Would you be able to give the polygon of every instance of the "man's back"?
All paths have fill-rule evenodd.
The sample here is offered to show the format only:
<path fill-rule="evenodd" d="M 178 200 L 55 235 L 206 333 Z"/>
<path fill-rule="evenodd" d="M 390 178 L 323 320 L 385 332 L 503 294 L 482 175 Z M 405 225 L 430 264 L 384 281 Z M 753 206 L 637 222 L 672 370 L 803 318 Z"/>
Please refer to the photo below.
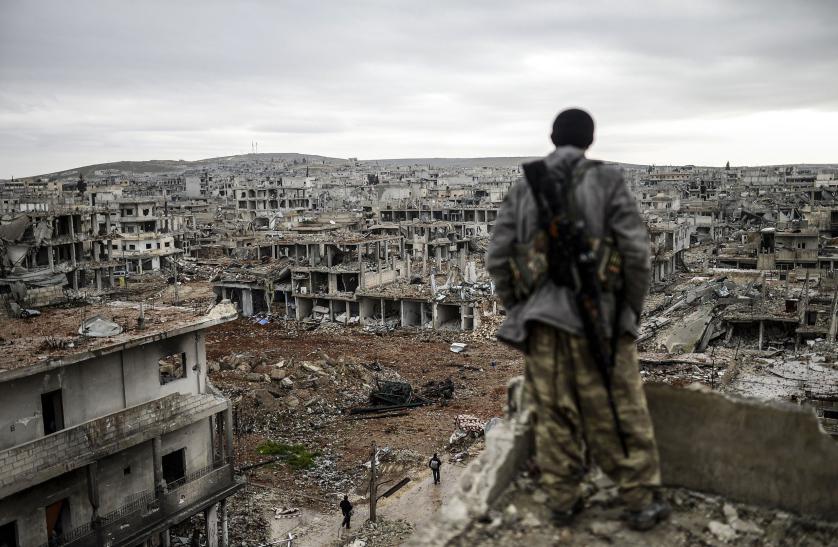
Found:
<path fill-rule="evenodd" d="M 548 282 L 542 285 L 526 301 L 516 301 L 513 292 L 509 261 L 519 245 L 526 244 L 540 228 L 538 210 L 531 190 L 526 181 L 521 181 L 512 187 L 498 215 L 487 255 L 487 268 L 495 280 L 497 292 L 506 307 L 507 319 L 498 334 L 498 339 L 519 347 L 526 339 L 526 324 L 534 320 L 574 334 L 582 334 L 583 328 L 571 289 Z M 577 214 L 585 219 L 588 235 L 593 238 L 612 237 L 623 259 L 625 287 L 623 298 L 625 303 L 620 322 L 621 330 L 635 335 L 644 297 L 648 289 L 650 268 L 648 234 L 635 202 L 624 181 L 621 172 L 614 166 L 598 165 L 587 169 L 576 185 L 575 193 Z M 585 160 L 583 150 L 573 146 L 561 146 L 543 160 L 548 168 L 572 168 Z M 616 308 L 614 296 L 607 294 L 603 298 L 603 310 L 610 328 Z"/>
<path fill-rule="evenodd" d="M 569 108 L 556 118 L 551 138 L 557 149 L 544 159 L 544 166 L 534 165 L 528 167 L 529 182 L 519 182 L 508 195 L 497 217 L 486 262 L 508 315 L 497 337 L 525 351 L 527 401 L 535 416 L 535 460 L 540 472 L 539 479 L 557 524 L 565 527 L 584 506 L 581 484 L 589 457 L 618 484 L 630 526 L 642 531 L 668 517 L 669 507 L 655 498 L 660 476 L 656 443 L 639 372 L 635 340 L 650 273 L 648 233 L 619 170 L 584 160 L 584 152 L 593 141 L 594 120 L 584 111 Z M 591 269 L 593 249 L 611 239 L 622 260 L 608 263 L 608 271 L 619 274 L 623 281 L 605 289 L 597 280 L 601 271 Z M 537 194 L 551 194 L 547 215 L 537 203 L 530 184 L 535 185 Z M 544 184 L 556 184 L 573 193 L 557 192 Z M 548 273 L 541 273 L 546 261 Z"/>

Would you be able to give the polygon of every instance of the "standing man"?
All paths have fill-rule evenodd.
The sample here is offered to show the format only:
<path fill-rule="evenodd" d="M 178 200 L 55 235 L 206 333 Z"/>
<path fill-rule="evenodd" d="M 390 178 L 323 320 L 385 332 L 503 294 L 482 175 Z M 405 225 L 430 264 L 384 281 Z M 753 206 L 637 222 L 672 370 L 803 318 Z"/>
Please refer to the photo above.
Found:
<path fill-rule="evenodd" d="M 441 461 L 438 457 L 437 453 L 434 453 L 428 464 L 432 471 L 433 476 L 434 484 L 440 484 L 440 473 Z"/>
<path fill-rule="evenodd" d="M 345 495 L 343 499 L 340 504 L 340 508 L 344 517 L 341 526 L 341 528 L 345 527 L 346 529 L 350 529 L 350 521 L 352 514 L 353 510 L 353 506 L 348 499 L 348 495 Z"/>
<path fill-rule="evenodd" d="M 543 159 L 523 166 L 527 178 L 512 187 L 498 215 L 486 262 L 508 316 L 498 332 L 499 339 L 525 352 L 525 386 L 533 405 L 536 447 L 535 460 L 540 470 L 540 480 L 558 525 L 567 525 L 582 507 L 580 484 L 592 460 L 618 484 L 629 525 L 638 530 L 650 529 L 669 515 L 670 508 L 656 496 L 660 475 L 656 442 L 639 373 L 635 341 L 650 274 L 649 240 L 647 230 L 619 169 L 586 159 L 585 151 L 593 143 L 594 123 L 589 114 L 577 108 L 561 112 L 554 122 L 551 138 L 557 149 Z"/>

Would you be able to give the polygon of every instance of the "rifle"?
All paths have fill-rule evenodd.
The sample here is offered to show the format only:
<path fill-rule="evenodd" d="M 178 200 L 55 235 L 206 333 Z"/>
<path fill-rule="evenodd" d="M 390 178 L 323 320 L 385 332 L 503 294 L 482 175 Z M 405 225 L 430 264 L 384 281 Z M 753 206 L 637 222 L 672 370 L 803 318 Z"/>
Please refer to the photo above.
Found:
<path fill-rule="evenodd" d="M 573 290 L 591 355 L 598 369 L 604 385 L 615 428 L 624 456 L 628 458 L 628 448 L 612 392 L 611 374 L 616 364 L 616 359 L 621 301 L 618 293 L 615 322 L 610 342 L 605 332 L 601 303 L 602 289 L 596 250 L 592 248 L 584 220 L 576 214 L 574 174 L 580 179 L 584 173 L 577 173 L 574 164 L 569 172 L 557 170 L 548 171 L 542 161 L 539 165 L 525 166 L 525 173 L 539 211 L 539 220 L 546 230 L 550 242 L 548 260 L 551 278 L 557 285 L 568 286 Z M 561 189 L 563 199 L 559 200 L 558 189 Z M 596 164 L 588 161 L 588 167 Z"/>

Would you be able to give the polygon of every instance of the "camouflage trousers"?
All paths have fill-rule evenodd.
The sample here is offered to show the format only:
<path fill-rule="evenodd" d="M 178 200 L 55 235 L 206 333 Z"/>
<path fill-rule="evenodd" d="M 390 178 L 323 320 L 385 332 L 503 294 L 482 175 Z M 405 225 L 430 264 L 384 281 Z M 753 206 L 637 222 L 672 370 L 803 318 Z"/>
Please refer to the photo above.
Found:
<path fill-rule="evenodd" d="M 660 484 L 659 460 L 654 434 L 639 373 L 636 344 L 626 335 L 619 340 L 615 367 L 612 373 L 612 391 L 629 455 L 624 455 L 616 430 L 602 377 L 588 350 L 587 339 L 536 323 L 530 330 L 529 351 L 526 360 L 526 383 L 528 395 L 533 404 L 535 426 L 536 462 L 541 472 L 541 485 L 549 496 L 551 508 L 561 511 L 570 509 L 581 496 L 581 482 L 592 459 L 618 486 L 622 500 L 630 510 L 637 510 L 651 502 L 654 487 Z"/>

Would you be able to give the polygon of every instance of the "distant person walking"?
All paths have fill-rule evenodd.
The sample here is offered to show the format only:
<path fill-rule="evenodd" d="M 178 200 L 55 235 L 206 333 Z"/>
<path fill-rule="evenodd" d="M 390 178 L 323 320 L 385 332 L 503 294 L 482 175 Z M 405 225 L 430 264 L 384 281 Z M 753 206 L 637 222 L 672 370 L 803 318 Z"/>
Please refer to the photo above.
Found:
<path fill-rule="evenodd" d="M 440 475 L 441 461 L 435 452 L 433 456 L 429 461 L 429 466 L 432 471 L 433 475 L 434 484 L 440 484 Z"/>
<path fill-rule="evenodd" d="M 347 495 L 345 495 L 343 500 L 340 503 L 340 508 L 344 517 L 342 522 L 341 527 L 342 528 L 350 529 L 350 521 L 353 511 L 353 506 L 349 500 Z"/>

